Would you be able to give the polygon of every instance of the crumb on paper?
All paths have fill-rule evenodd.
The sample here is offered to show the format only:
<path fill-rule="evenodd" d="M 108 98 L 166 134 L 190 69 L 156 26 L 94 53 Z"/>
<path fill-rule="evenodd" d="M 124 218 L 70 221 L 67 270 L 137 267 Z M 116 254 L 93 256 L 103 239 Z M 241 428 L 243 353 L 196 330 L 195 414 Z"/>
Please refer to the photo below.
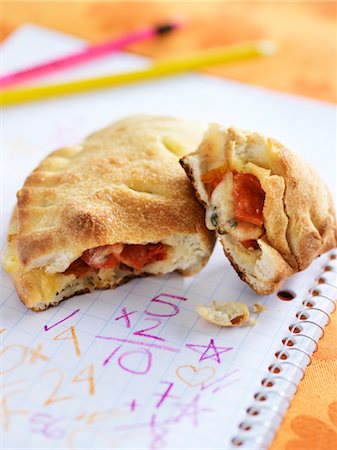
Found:
<path fill-rule="evenodd" d="M 243 303 L 239 302 L 218 302 L 213 300 L 210 305 L 198 305 L 196 308 L 197 313 L 202 317 L 208 321 L 214 324 L 221 326 L 228 327 L 232 327 L 241 326 L 249 322 L 249 311 L 247 305 Z"/>
<path fill-rule="evenodd" d="M 256 313 L 261 313 L 265 311 L 266 311 L 266 307 L 262 304 L 260 302 L 253 304 L 253 312 Z"/>

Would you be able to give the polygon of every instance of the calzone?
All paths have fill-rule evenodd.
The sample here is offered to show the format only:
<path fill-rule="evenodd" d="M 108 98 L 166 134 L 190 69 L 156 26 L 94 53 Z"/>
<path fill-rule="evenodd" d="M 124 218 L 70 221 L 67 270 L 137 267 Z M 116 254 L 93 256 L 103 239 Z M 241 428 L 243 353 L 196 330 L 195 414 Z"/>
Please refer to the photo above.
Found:
<path fill-rule="evenodd" d="M 179 163 L 179 158 L 196 147 L 202 138 L 203 126 L 171 118 L 151 116 L 134 116 L 125 119 L 91 135 L 79 145 L 62 148 L 48 155 L 28 177 L 17 195 L 18 199 L 10 224 L 7 242 L 3 257 L 4 267 L 11 275 L 19 296 L 25 305 L 34 310 L 42 310 L 74 295 L 98 289 L 112 288 L 136 276 L 165 274 L 176 270 L 185 276 L 196 273 L 206 264 L 214 245 L 214 233 L 205 228 L 203 209 L 194 197 L 192 187 Z"/>
<path fill-rule="evenodd" d="M 257 133 L 240 130 L 234 127 L 224 128 L 218 125 L 211 125 L 197 151 L 182 158 L 181 163 L 192 182 L 198 199 L 206 209 L 206 225 L 211 230 L 215 230 L 226 255 L 241 278 L 245 281 L 259 294 L 268 294 L 274 292 L 285 278 L 304 269 L 320 254 L 336 246 L 336 218 L 332 199 L 327 187 L 311 167 L 298 156 L 275 140 Z"/>

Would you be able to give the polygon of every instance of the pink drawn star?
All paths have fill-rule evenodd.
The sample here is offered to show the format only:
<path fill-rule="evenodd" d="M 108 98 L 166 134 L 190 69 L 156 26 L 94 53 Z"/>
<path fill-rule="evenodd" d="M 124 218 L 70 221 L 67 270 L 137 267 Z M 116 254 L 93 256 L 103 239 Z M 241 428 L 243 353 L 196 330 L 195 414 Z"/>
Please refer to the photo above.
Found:
<path fill-rule="evenodd" d="M 190 344 L 186 344 L 186 347 L 190 348 L 191 350 L 195 351 L 200 354 L 201 354 L 201 358 L 200 356 L 199 361 L 200 362 L 207 359 L 215 359 L 219 364 L 221 363 L 220 354 L 227 352 L 233 349 L 233 347 L 224 347 L 216 346 L 214 342 L 214 339 L 212 338 L 207 345 Z M 206 350 L 201 350 L 204 349 Z"/>

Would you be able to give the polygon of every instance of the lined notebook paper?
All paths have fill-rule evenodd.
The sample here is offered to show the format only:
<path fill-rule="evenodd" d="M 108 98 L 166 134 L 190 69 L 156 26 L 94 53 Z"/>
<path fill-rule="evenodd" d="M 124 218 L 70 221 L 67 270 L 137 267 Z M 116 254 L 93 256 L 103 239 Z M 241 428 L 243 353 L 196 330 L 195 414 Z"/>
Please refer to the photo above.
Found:
<path fill-rule="evenodd" d="M 294 299 L 286 302 L 275 295 L 258 297 L 239 279 L 217 245 L 208 265 L 195 277 L 184 278 L 177 274 L 134 280 L 114 290 L 98 291 L 70 299 L 41 313 L 30 312 L 21 304 L 6 273 L 1 273 L 1 301 L 2 447 L 20 449 L 46 448 L 191 449 L 266 448 L 271 441 L 293 396 L 334 308 L 337 289 L 337 250 L 319 257 L 308 270 L 290 278 L 281 289 L 294 293 Z M 3 182 L 2 202 L 3 214 L 2 238 L 5 238 L 7 224 L 17 191 L 27 175 L 48 152 L 60 146 L 77 143 L 87 134 L 123 116 L 142 112 L 178 116 L 218 122 L 261 131 L 276 137 L 305 157 L 315 167 L 333 190 L 335 175 L 335 109 L 329 105 L 279 94 L 207 76 L 189 74 L 117 89 L 9 108 L 2 112 Z M 14 70 L 79 48 L 85 44 L 74 38 L 34 26 L 20 28 L 2 47 L 4 72 Z M 252 315 L 256 325 L 232 329 L 220 328 L 205 321 L 195 313 L 196 304 L 209 304 L 213 298 L 219 301 L 243 301 L 250 308 L 259 301 L 265 306 L 266 312 Z M 143 67 L 150 63 L 145 59 L 122 53 L 48 78 L 57 80 Z"/>

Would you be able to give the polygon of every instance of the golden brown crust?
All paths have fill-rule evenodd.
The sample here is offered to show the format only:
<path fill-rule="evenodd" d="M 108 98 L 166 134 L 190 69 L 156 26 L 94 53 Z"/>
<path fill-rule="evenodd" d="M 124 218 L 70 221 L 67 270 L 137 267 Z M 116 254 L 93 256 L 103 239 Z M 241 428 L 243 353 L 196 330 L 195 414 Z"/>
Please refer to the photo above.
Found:
<path fill-rule="evenodd" d="M 236 244 L 227 240 L 224 236 L 218 235 L 220 241 L 222 245 L 225 254 L 236 272 L 242 281 L 246 282 L 258 295 L 268 295 L 276 291 L 281 285 L 284 280 L 295 273 L 295 271 L 282 257 L 278 252 L 267 243 L 263 244 L 268 246 L 271 253 L 269 256 L 269 270 L 271 267 L 276 268 L 270 274 L 266 274 L 264 279 L 253 276 L 241 262 L 237 262 L 238 258 L 235 251 L 236 249 Z"/>
<path fill-rule="evenodd" d="M 189 234 L 197 232 L 204 236 L 204 243 L 210 249 L 214 239 L 203 227 L 203 212 L 193 197 L 191 186 L 177 164 L 177 155 L 172 152 L 173 143 L 185 144 L 185 151 L 191 151 L 201 137 L 201 131 L 189 123 L 169 118 L 142 116 L 135 116 L 121 121 L 88 137 L 80 146 L 60 149 L 49 155 L 27 179 L 18 196 L 19 225 L 18 248 L 20 259 L 29 267 L 45 267 L 52 272 L 62 271 L 86 249 L 119 242 L 140 244 L 150 242 L 158 242 L 170 235 Z M 171 145 L 168 151 L 167 144 L 169 139 Z"/>
<path fill-rule="evenodd" d="M 297 267 L 293 265 L 295 269 L 302 270 L 309 266 L 316 257 L 337 245 L 336 232 L 337 228 L 336 221 L 336 215 L 331 194 L 323 181 L 313 169 L 301 158 L 273 139 L 268 139 L 273 148 L 275 155 L 279 162 L 281 170 L 278 171 L 278 175 L 283 177 L 285 182 L 284 205 L 285 212 L 288 218 L 287 239 L 290 249 L 297 263 Z"/>
<path fill-rule="evenodd" d="M 203 130 L 200 125 L 166 117 L 135 116 L 121 121 L 88 137 L 79 146 L 63 148 L 52 153 L 29 175 L 18 195 L 18 205 L 12 217 L 8 239 L 3 258 L 5 269 L 10 272 L 19 295 L 23 302 L 31 309 L 40 310 L 79 293 L 116 286 L 135 276 L 166 273 L 177 270 L 184 275 L 190 275 L 200 270 L 206 263 L 213 249 L 215 237 L 204 225 L 203 210 L 194 198 L 192 188 L 178 162 L 180 156 L 196 147 L 201 139 Z M 148 265 L 140 272 L 122 268 L 93 270 L 84 276 L 66 275 L 62 272 L 87 249 L 115 243 L 132 244 L 145 244 L 162 242 L 168 245 L 171 258 Z"/>
<path fill-rule="evenodd" d="M 219 233 L 219 237 L 225 252 L 239 276 L 261 295 L 275 291 L 283 280 L 293 273 L 304 269 L 319 255 L 337 245 L 336 217 L 330 192 L 324 183 L 310 166 L 302 159 L 275 140 L 256 133 L 239 130 L 233 127 L 225 129 L 213 124 L 208 131 L 197 151 L 182 158 L 181 163 L 193 185 L 198 199 L 205 207 L 209 202 L 200 179 L 202 174 L 214 167 L 229 164 L 231 170 L 255 175 L 259 180 L 266 195 L 263 211 L 265 234 L 264 239 L 264 248 L 275 249 L 274 253 L 269 255 L 270 260 L 277 269 L 265 284 L 259 286 L 253 281 L 249 272 L 235 254 L 239 244 L 232 243 Z"/>
<path fill-rule="evenodd" d="M 20 261 L 17 253 L 17 210 L 15 209 L 11 218 L 7 243 L 3 257 L 4 261 L 4 268 L 10 273 L 19 296 L 21 300 L 26 306 L 35 311 L 41 311 L 51 306 L 56 306 L 61 302 L 75 295 L 91 292 L 95 289 L 105 289 L 114 288 L 128 281 L 136 276 L 146 276 L 150 274 L 145 273 L 141 274 L 130 271 L 111 271 L 111 275 L 109 279 L 99 278 L 99 273 L 91 272 L 87 273 L 85 277 L 78 277 L 74 275 L 58 274 L 48 274 L 42 269 L 32 269 L 28 270 Z"/>
<path fill-rule="evenodd" d="M 196 178 L 196 176 L 193 169 L 193 166 L 189 164 L 189 159 L 186 158 L 188 157 L 183 157 L 179 161 L 184 170 L 188 177 L 194 189 L 194 192 L 195 196 L 199 203 L 205 207 L 207 206 L 207 202 L 206 202 L 201 198 L 198 187 L 198 183 L 199 184 Z"/>

